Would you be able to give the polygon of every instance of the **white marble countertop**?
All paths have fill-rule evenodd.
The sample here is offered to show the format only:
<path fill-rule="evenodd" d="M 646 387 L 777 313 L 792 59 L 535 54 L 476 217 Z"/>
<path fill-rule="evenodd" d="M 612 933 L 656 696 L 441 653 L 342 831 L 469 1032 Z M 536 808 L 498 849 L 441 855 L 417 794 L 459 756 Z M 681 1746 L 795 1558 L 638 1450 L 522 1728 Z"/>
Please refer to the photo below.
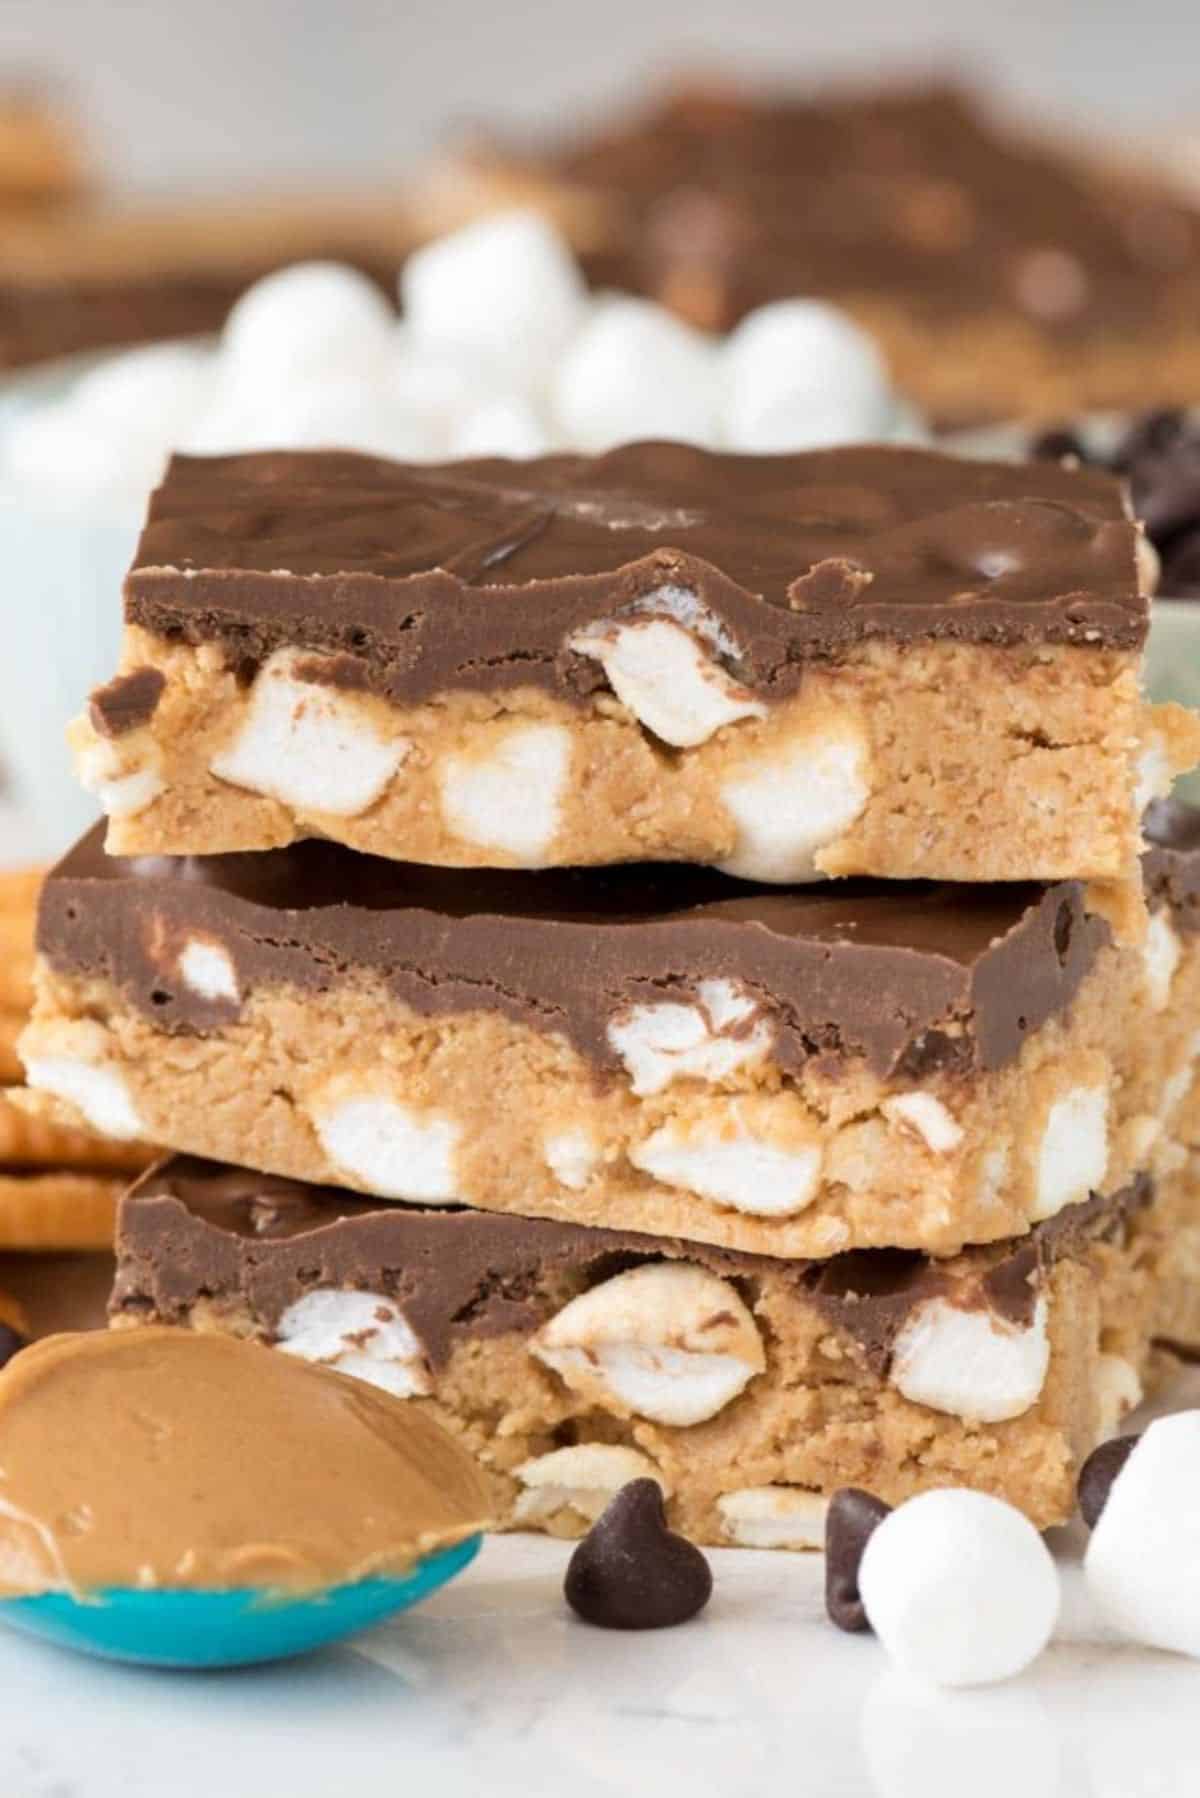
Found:
<path fill-rule="evenodd" d="M 326 1798 L 327 1794 L 404 1791 L 420 1798 L 652 1795 L 661 1798 L 866 1798 L 1189 1798 L 1197 1789 L 1200 1664 L 1112 1643 L 1092 1618 L 1078 1570 L 1078 1541 L 1063 1532 L 1064 1611 L 1058 1639 L 1034 1669 L 1003 1687 L 944 1694 L 912 1687 L 891 1672 L 874 1639 L 842 1635 L 823 1620 L 821 1557 L 732 1551 L 714 1553 L 715 1595 L 704 1616 L 679 1629 L 641 1634 L 604 1633 L 575 1621 L 560 1597 L 568 1545 L 525 1535 L 489 1540 L 474 1566 L 425 1606 L 341 1649 L 277 1667 L 216 1674 L 151 1673 L 89 1661 L 0 1630 L 0 1792 L 9 1798 Z"/>

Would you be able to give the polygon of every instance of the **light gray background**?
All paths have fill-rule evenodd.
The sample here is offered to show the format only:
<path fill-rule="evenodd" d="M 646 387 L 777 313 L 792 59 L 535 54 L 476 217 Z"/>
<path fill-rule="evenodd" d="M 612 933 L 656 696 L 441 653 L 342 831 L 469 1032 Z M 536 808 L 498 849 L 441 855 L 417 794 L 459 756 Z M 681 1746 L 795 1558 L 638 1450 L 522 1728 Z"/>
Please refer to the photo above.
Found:
<path fill-rule="evenodd" d="M 1041 113 L 1047 106 L 1106 129 L 1200 127 L 1200 0 L 820 0 L 391 0 L 0 0 L 0 70 L 54 68 L 78 95 L 97 153 L 111 172 L 133 186 L 204 186 L 290 180 L 317 167 L 336 178 L 387 172 L 435 141 L 448 120 L 503 116 L 563 123 L 632 93 L 650 71 L 684 62 L 729 63 L 802 79 L 852 69 L 867 73 L 935 59 L 971 70 Z"/>

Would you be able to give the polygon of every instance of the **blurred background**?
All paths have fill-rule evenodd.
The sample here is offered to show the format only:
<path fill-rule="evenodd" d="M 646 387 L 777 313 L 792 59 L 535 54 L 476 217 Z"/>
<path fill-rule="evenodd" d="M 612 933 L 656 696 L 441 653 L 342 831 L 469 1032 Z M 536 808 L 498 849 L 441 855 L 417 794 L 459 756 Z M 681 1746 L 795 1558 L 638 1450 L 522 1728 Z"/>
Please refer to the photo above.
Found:
<path fill-rule="evenodd" d="M 656 68 L 735 61 L 747 71 L 809 83 L 831 72 L 873 77 L 934 62 L 972 74 L 1040 114 L 1047 104 L 1106 133 L 1118 128 L 1156 132 L 1200 118 L 1200 11 L 1191 0 L 1007 0 L 842 0 L 837 6 L 793 0 L 604 0 L 511 0 L 501 7 L 468 0 L 239 0 L 237 5 L 171 0 L 6 0 L 0 11 L 0 69 L 58 76 L 79 107 L 95 155 L 112 179 L 147 188 L 387 175 L 399 160 L 433 144 L 448 122 L 483 117 L 575 125 L 585 108 L 598 116 Z"/>

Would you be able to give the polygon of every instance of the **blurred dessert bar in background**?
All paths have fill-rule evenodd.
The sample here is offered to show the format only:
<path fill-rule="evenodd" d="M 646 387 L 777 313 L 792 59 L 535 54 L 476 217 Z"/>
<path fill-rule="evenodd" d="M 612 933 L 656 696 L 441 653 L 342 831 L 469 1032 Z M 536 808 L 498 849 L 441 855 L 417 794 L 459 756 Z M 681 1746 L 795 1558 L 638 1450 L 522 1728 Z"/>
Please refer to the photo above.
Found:
<path fill-rule="evenodd" d="M 419 466 L 329 451 L 175 459 L 155 496 L 125 589 L 125 642 L 119 671 L 72 730 L 79 774 L 109 813 L 108 848 L 118 854 L 218 854 L 324 835 L 371 854 L 450 866 L 548 867 L 663 859 L 711 863 L 744 878 L 792 883 L 828 873 L 953 880 L 1135 877 L 1141 812 L 1200 753 L 1200 728 L 1178 707 L 1146 707 L 1137 692 L 1152 570 L 1118 483 L 1106 474 L 1043 465 L 991 464 L 901 448 L 857 448 L 753 459 L 660 442 L 630 445 L 604 456 Z"/>
<path fill-rule="evenodd" d="M 1003 123 L 965 92 L 937 85 L 780 95 L 711 82 L 680 86 L 642 111 L 567 145 L 528 153 L 496 139 L 466 150 L 436 171 L 421 199 L 427 229 L 516 202 L 542 205 L 570 230 L 596 282 L 652 294 L 706 329 L 723 329 L 763 302 L 800 295 L 824 297 L 844 307 L 880 339 L 900 387 L 944 424 L 1200 398 L 1200 209 L 1164 175 L 1102 148 L 1046 141 L 1014 123 Z"/>
<path fill-rule="evenodd" d="M 33 216 L 78 199 L 86 184 L 85 171 L 75 125 L 55 93 L 39 84 L 0 82 L 0 225 L 8 223 L 11 215 Z"/>

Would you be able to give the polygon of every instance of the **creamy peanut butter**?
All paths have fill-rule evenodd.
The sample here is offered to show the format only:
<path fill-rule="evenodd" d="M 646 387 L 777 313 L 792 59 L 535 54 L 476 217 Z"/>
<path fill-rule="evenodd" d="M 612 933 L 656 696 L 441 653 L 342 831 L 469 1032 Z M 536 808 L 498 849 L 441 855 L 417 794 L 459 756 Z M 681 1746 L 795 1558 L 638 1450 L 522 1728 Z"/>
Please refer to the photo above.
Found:
<path fill-rule="evenodd" d="M 131 1332 L 70 1334 L 47 1338 L 20 1355 L 0 1375 L 0 1594 L 21 1595 L 60 1589 L 84 1594 L 103 1587 L 309 1590 L 406 1570 L 418 1557 L 476 1533 L 489 1517 L 484 1484 L 472 1461 L 432 1418 L 361 1382 L 245 1342 L 160 1328 Z"/>

